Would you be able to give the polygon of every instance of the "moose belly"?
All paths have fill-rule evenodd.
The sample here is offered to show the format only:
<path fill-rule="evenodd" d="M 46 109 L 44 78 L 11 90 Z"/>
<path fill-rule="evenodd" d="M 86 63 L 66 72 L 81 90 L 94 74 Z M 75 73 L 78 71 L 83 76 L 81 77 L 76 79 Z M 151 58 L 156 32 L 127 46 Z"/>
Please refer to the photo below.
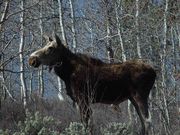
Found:
<path fill-rule="evenodd" d="M 95 96 L 95 100 L 93 100 L 97 103 L 114 104 L 118 104 L 122 102 L 127 99 L 128 99 L 128 89 L 127 85 L 124 84 L 126 83 L 119 83 L 119 80 L 118 82 L 114 81 L 112 81 L 108 82 L 100 83 L 97 87 Z"/>

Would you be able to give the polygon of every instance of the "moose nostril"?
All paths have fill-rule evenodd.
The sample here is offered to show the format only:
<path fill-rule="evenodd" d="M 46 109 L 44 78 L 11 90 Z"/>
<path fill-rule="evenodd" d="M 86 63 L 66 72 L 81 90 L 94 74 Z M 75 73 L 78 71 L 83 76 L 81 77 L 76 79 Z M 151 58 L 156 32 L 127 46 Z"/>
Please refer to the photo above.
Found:
<path fill-rule="evenodd" d="M 32 62 L 32 65 L 36 65 L 36 61 L 34 59 Z"/>
<path fill-rule="evenodd" d="M 38 57 L 30 57 L 29 60 L 29 65 L 34 67 L 38 67 L 40 64 L 40 63 L 37 58 Z"/>
<path fill-rule="evenodd" d="M 29 65 L 33 66 L 35 63 L 35 58 L 34 57 L 30 57 L 29 60 Z"/>

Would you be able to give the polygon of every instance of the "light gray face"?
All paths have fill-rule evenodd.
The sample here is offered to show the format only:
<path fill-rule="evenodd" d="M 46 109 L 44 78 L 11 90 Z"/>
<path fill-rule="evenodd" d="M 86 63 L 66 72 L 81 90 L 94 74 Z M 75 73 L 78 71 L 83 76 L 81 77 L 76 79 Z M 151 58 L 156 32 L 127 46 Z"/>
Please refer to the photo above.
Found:
<path fill-rule="evenodd" d="M 40 49 L 39 49 L 31 54 L 29 60 L 29 65 L 35 67 L 39 67 L 41 65 L 46 65 L 50 66 L 55 65 L 58 61 L 59 63 L 60 56 L 62 52 L 62 46 L 63 46 L 58 36 L 55 35 L 55 38 L 53 40 L 50 38 L 46 38 L 48 39 L 47 44 L 46 46 Z"/>

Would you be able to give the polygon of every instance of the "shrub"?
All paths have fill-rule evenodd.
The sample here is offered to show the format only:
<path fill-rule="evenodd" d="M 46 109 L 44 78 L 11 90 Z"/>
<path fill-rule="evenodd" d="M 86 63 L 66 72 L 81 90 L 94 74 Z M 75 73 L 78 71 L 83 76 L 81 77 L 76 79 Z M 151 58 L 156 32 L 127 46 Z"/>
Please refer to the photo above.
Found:
<path fill-rule="evenodd" d="M 75 122 L 71 122 L 68 128 L 65 129 L 61 135 L 88 135 L 89 134 L 89 130 L 87 129 L 85 129 L 84 125 L 81 123 Z"/>
<path fill-rule="evenodd" d="M 132 131 L 131 130 L 129 126 L 127 124 L 121 123 L 111 122 L 113 123 L 110 123 L 106 126 L 108 127 L 102 128 L 101 129 L 101 133 L 104 135 L 113 135 L 111 134 L 116 135 L 130 135 Z"/>
<path fill-rule="evenodd" d="M 2 130 L 0 130 L 0 135 L 10 135 L 10 131 L 8 129 L 4 131 Z"/>
<path fill-rule="evenodd" d="M 56 124 L 53 118 L 48 116 L 44 117 L 38 112 L 34 113 L 36 114 L 31 114 L 31 113 L 27 111 L 26 114 L 26 118 L 24 122 L 19 121 L 18 126 L 19 131 L 14 133 L 13 135 L 48 135 L 46 134 L 51 135 L 56 135 L 59 133 L 57 132 L 56 132 L 51 129 L 54 124 Z"/>

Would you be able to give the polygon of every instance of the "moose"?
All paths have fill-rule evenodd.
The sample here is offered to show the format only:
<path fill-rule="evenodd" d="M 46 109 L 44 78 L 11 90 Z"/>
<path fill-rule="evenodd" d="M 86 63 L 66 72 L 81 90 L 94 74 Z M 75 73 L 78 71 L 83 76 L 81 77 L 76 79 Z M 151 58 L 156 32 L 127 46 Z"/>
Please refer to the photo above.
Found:
<path fill-rule="evenodd" d="M 66 92 L 69 97 L 78 105 L 82 122 L 87 126 L 92 115 L 92 110 L 90 106 L 91 104 L 98 103 L 109 104 L 117 106 L 122 102 L 126 100 L 130 100 L 136 110 L 141 122 L 142 128 L 142 135 L 148 135 L 148 126 L 150 121 L 150 117 L 148 109 L 148 98 L 151 90 L 154 84 L 156 76 L 156 72 L 150 65 L 146 64 L 140 60 L 129 60 L 125 62 L 120 63 L 116 63 L 110 64 L 84 54 L 78 53 L 74 53 L 63 44 L 58 36 L 55 34 L 53 38 L 47 37 L 47 44 L 43 48 L 39 49 L 31 54 L 29 58 L 29 65 L 37 69 L 41 65 L 45 65 L 49 67 L 49 71 L 50 70 L 54 69 L 55 74 L 61 78 L 64 82 L 66 87 Z"/>

